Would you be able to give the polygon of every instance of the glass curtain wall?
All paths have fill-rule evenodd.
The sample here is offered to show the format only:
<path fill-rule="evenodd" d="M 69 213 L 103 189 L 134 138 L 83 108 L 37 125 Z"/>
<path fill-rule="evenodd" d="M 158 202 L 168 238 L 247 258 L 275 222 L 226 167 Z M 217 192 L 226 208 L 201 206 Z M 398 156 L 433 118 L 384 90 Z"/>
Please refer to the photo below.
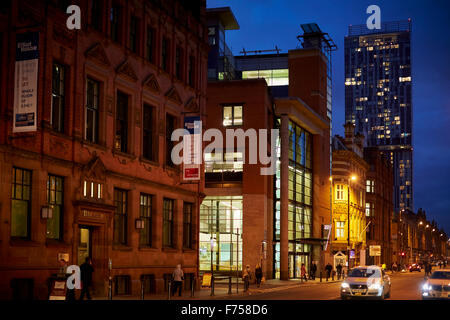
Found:
<path fill-rule="evenodd" d="M 309 255 L 311 251 L 311 246 L 301 243 L 303 239 L 311 238 L 312 222 L 312 135 L 308 132 L 290 120 L 289 125 L 289 170 L 288 193 L 289 202 L 288 209 L 288 229 L 289 251 L 289 275 L 292 279 L 300 277 L 300 267 L 303 262 L 308 269 L 309 265 Z M 280 201 L 281 171 L 280 163 L 281 151 L 280 146 L 281 142 L 279 138 L 277 141 L 277 169 L 275 183 L 275 198 L 274 249 L 274 278 L 280 278 L 280 209 L 281 205 Z M 276 123 L 280 126 L 279 118 Z"/>
<path fill-rule="evenodd" d="M 200 271 L 217 271 L 230 272 L 238 270 L 242 270 L 242 224 L 243 212 L 242 208 L 243 200 L 242 196 L 222 196 L 212 197 L 205 198 L 200 207 L 200 242 L 199 249 Z"/>

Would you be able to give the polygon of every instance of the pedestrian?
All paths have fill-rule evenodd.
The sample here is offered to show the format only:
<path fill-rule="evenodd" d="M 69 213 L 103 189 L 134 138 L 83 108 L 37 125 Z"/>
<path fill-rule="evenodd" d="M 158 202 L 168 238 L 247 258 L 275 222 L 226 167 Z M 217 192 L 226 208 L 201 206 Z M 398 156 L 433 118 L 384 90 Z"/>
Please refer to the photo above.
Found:
<path fill-rule="evenodd" d="M 328 281 L 328 279 L 331 275 L 332 270 L 333 268 L 330 263 L 328 263 L 325 268 L 326 272 L 326 281 Z"/>
<path fill-rule="evenodd" d="M 302 262 L 301 269 L 301 277 L 302 281 L 304 279 L 306 283 L 307 279 L 305 264 L 303 263 Z"/>
<path fill-rule="evenodd" d="M 397 271 L 397 264 L 394 262 L 392 266 L 392 271 L 394 271 L 392 272 Z"/>
<path fill-rule="evenodd" d="M 340 262 L 336 267 L 337 272 L 338 280 L 340 280 L 342 273 L 342 265 Z"/>
<path fill-rule="evenodd" d="M 441 269 L 443 265 L 442 261 L 439 261 L 439 268 Z"/>
<path fill-rule="evenodd" d="M 259 263 L 256 266 L 255 271 L 255 275 L 257 287 L 260 287 L 262 276 L 263 278 L 263 274 L 262 269 Z"/>
<path fill-rule="evenodd" d="M 443 264 L 443 268 L 446 268 L 447 264 L 447 260 L 444 260 Z"/>
<path fill-rule="evenodd" d="M 313 262 L 311 267 L 310 270 L 310 275 L 312 280 L 315 280 L 315 275 L 317 270 L 317 266 L 315 262 Z"/>
<path fill-rule="evenodd" d="M 243 274 L 244 288 L 244 292 L 247 292 L 249 290 L 251 275 L 250 265 L 246 265 L 246 269 L 245 267 Z"/>
<path fill-rule="evenodd" d="M 81 294 L 79 300 L 83 300 L 85 293 L 86 295 L 88 300 L 92 300 L 89 290 L 89 288 L 92 284 L 92 274 L 94 271 L 94 269 L 92 265 L 92 261 L 90 257 L 86 257 L 84 263 L 80 266 L 81 278 L 82 287 Z"/>
<path fill-rule="evenodd" d="M 178 288 L 178 295 L 181 296 L 182 294 L 182 282 L 184 279 L 184 273 L 181 267 L 181 264 L 178 264 L 172 274 L 173 287 L 172 288 L 172 294 L 173 296 L 177 293 L 176 292 Z"/>

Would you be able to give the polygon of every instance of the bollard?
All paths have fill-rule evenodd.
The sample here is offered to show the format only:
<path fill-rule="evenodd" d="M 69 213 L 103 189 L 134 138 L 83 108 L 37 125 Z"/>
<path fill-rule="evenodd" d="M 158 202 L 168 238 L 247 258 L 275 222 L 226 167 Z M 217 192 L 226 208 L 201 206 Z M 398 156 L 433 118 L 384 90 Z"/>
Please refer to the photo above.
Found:
<path fill-rule="evenodd" d="M 170 280 L 168 282 L 168 300 L 172 299 L 171 298 L 171 286 L 172 284 Z"/>
<path fill-rule="evenodd" d="M 322 270 L 320 273 L 320 282 L 322 282 Z"/>
<path fill-rule="evenodd" d="M 214 276 L 212 276 L 211 279 L 211 294 L 209 295 L 214 296 Z"/>
<path fill-rule="evenodd" d="M 232 292 L 232 288 L 231 290 L 232 286 L 232 278 L 230 275 L 229 280 L 229 285 L 228 294 L 231 294 Z"/>
<path fill-rule="evenodd" d="M 112 300 L 112 278 L 110 277 L 109 276 L 108 292 L 108 299 L 111 300 Z"/>
<path fill-rule="evenodd" d="M 191 280 L 191 297 L 194 297 L 195 287 L 195 280 L 194 276 Z"/>
<path fill-rule="evenodd" d="M 144 288 L 144 279 L 141 279 L 141 300 L 144 300 L 145 295 Z"/>

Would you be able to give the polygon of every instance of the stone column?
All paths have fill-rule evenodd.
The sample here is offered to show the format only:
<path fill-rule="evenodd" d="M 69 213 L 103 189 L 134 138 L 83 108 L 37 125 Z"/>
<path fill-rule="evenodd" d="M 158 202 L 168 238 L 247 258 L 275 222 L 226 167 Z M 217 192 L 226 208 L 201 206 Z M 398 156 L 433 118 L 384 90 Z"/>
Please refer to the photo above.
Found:
<path fill-rule="evenodd" d="M 280 279 L 285 280 L 289 279 L 288 266 L 289 260 L 288 254 L 289 250 L 288 245 L 288 208 L 289 200 L 288 196 L 289 158 L 289 119 L 287 115 L 282 115 L 281 118 L 281 162 L 280 166 L 281 171 L 280 198 L 281 196 L 280 217 Z"/>

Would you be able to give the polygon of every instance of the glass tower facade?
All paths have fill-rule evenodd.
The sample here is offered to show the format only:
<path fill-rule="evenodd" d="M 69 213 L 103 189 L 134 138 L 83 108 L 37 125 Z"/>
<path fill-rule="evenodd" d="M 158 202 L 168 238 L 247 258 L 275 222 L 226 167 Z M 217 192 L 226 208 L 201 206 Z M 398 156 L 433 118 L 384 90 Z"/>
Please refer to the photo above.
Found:
<path fill-rule="evenodd" d="M 345 105 L 346 121 L 355 124 L 357 133 L 365 135 L 365 145 L 369 147 L 378 146 L 391 160 L 394 170 L 394 212 L 404 209 L 414 210 L 413 199 L 412 107 L 411 50 L 411 20 L 383 23 L 381 30 L 368 30 L 365 25 L 349 26 L 349 34 L 345 39 Z"/>
<path fill-rule="evenodd" d="M 300 278 L 300 267 L 303 262 L 307 268 L 310 264 L 309 258 L 311 251 L 311 246 L 303 243 L 304 239 L 311 238 L 312 234 L 312 135 L 292 121 L 289 121 L 289 168 L 288 195 L 289 202 L 288 213 L 289 268 L 289 278 Z M 281 183 L 280 164 L 280 139 L 278 139 L 277 146 L 277 154 L 278 158 L 275 185 L 275 198 L 274 249 L 274 278 L 280 278 L 280 219 L 281 197 L 280 187 Z"/>

